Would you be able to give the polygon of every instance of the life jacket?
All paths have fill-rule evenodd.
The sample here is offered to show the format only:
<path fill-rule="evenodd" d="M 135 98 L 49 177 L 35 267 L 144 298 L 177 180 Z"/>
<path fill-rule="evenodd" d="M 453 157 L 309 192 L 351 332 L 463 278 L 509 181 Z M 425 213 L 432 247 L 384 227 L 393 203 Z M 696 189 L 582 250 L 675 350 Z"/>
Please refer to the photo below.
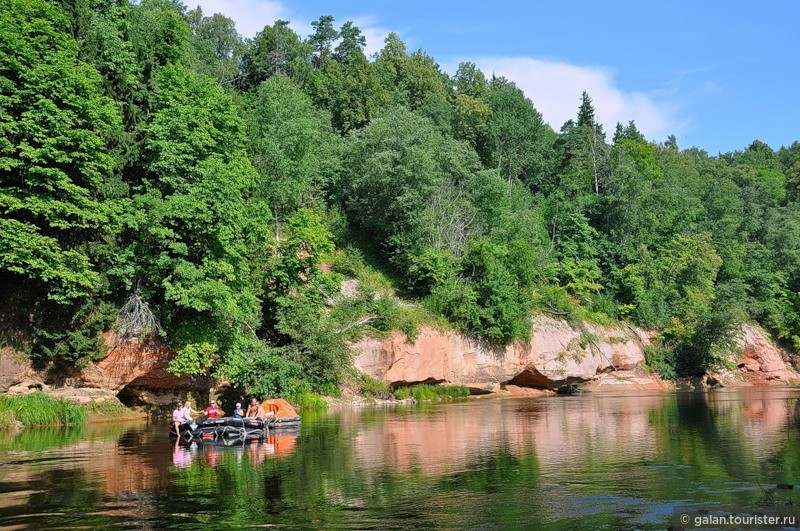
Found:
<path fill-rule="evenodd" d="M 233 418 L 243 418 L 243 413 L 244 413 L 243 409 L 239 408 L 235 408 L 233 411 Z"/>

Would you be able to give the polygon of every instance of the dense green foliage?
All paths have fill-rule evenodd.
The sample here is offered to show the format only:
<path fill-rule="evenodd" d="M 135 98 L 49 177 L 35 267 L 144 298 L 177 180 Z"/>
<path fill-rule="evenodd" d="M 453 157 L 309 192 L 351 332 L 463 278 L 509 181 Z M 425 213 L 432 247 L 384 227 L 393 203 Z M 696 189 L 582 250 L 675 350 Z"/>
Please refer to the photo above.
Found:
<path fill-rule="evenodd" d="M 0 43 L 3 53 L 0 75 L 2 91 L 2 113 L 0 119 L 3 135 L 0 147 L 0 206 L 4 214 L 0 221 L 0 268 L 49 284 L 48 297 L 60 304 L 91 295 L 100 280 L 98 272 L 92 270 L 88 247 L 91 241 L 108 235 L 113 204 L 102 199 L 115 163 L 106 150 L 104 138 L 120 121 L 112 101 L 101 92 L 99 75 L 93 67 L 79 60 L 77 43 L 66 33 L 68 21 L 54 6 L 43 2 L 9 2 L 4 2 L 0 23 Z"/>
<path fill-rule="evenodd" d="M 357 26 L 320 16 L 310 37 L 298 36 L 282 20 L 244 41 L 229 18 L 186 9 L 178 0 L 85 0 L 0 0 L 0 304 L 18 317 L 3 320 L 4 340 L 27 346 L 35 359 L 80 363 L 103 353 L 98 333 L 114 325 L 128 336 L 158 331 L 177 354 L 170 367 L 176 373 L 219 377 L 259 395 L 334 394 L 343 381 L 371 387 L 353 375 L 348 343 L 363 334 L 400 330 L 413 339 L 422 323 L 450 325 L 498 346 L 529 338 L 533 311 L 577 321 L 628 321 L 660 331 L 647 363 L 667 376 L 701 374 L 710 366 L 724 363 L 737 324 L 756 320 L 796 350 L 800 341 L 800 142 L 776 152 L 757 140 L 744 150 L 712 157 L 696 147 L 680 151 L 673 136 L 664 143 L 648 143 L 632 121 L 607 138 L 587 93 L 576 104 L 577 116 L 555 132 L 512 80 L 486 76 L 470 62 L 449 77 L 422 49 L 411 53 L 394 33 L 371 60 L 364 55 L 365 40 Z M 117 314 L 126 302 L 134 302 L 141 322 Z M 339 289 L 345 276 L 359 281 L 352 294 Z"/>

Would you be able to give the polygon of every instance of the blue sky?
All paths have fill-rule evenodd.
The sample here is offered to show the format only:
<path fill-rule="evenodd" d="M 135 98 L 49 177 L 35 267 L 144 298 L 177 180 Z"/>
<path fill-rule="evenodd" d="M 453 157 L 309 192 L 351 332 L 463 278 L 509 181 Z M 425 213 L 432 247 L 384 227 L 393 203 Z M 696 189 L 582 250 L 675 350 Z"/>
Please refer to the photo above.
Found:
<path fill-rule="evenodd" d="M 488 76 L 493 72 L 516 81 L 555 130 L 576 113 L 581 92 L 586 89 L 594 101 L 597 114 L 610 134 L 616 122 L 633 119 L 649 139 L 662 141 L 672 132 L 682 148 L 697 146 L 713 154 L 745 148 L 756 138 L 776 148 L 800 139 L 800 1 L 739 2 L 598 2 L 511 2 L 463 1 L 457 2 L 378 0 L 364 1 L 184 0 L 190 8 L 200 4 L 207 15 L 219 11 L 234 19 L 242 36 L 249 37 L 277 18 L 291 20 L 295 29 L 305 37 L 311 30 L 310 22 L 324 14 L 334 15 L 338 24 L 353 19 L 368 37 L 367 53 L 377 51 L 389 30 L 398 33 L 412 51 L 421 47 L 452 74 L 460 61 L 475 61 Z"/>

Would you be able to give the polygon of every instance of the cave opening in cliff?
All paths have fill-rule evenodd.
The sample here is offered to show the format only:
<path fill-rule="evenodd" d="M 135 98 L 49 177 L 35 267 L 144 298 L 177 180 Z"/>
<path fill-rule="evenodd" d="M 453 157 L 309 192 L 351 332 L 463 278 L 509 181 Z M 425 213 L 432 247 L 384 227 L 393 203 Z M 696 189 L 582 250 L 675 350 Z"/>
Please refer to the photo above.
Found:
<path fill-rule="evenodd" d="M 132 407 L 143 406 L 147 405 L 145 401 L 139 393 L 127 386 L 120 390 L 116 395 L 120 402 L 127 407 Z"/>
<path fill-rule="evenodd" d="M 514 385 L 520 387 L 524 387 L 540 389 L 552 389 L 553 387 L 552 383 L 549 379 L 534 368 L 527 368 L 509 381 L 505 382 L 505 385 Z"/>

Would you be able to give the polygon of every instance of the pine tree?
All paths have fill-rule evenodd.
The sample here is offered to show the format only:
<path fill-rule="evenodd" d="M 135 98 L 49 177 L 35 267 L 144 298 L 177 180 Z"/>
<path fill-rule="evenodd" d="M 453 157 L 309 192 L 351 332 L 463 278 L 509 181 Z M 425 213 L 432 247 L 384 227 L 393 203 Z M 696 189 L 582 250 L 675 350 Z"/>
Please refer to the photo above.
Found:
<path fill-rule="evenodd" d="M 585 127 L 592 128 L 595 124 L 595 111 L 591 99 L 586 91 L 583 91 L 581 98 L 581 102 L 578 113 L 577 124 L 580 127 Z"/>

